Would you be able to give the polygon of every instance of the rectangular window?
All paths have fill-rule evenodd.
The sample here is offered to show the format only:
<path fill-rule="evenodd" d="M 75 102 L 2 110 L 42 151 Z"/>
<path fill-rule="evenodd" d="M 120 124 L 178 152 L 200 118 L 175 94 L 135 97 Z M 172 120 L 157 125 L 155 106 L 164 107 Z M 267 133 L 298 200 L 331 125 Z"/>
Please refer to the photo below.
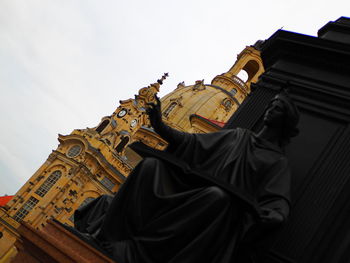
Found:
<path fill-rule="evenodd" d="M 32 210 L 39 201 L 39 200 L 33 197 L 30 197 L 24 205 L 18 210 L 14 216 L 14 219 L 19 222 L 24 219 L 27 214 Z"/>
<path fill-rule="evenodd" d="M 116 183 L 107 177 L 105 177 L 100 181 L 102 185 L 104 185 L 107 189 L 112 190 L 113 188 L 116 184 Z"/>

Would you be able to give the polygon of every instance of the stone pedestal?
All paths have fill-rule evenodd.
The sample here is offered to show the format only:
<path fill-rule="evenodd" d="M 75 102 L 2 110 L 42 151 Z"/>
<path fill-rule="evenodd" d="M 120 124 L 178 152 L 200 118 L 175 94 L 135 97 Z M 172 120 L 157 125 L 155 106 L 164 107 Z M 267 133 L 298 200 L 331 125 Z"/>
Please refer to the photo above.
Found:
<path fill-rule="evenodd" d="M 279 233 L 265 237 L 261 242 L 261 255 L 258 262 L 279 263 L 297 263 L 326 262 L 337 263 L 350 262 L 350 175 L 350 60 L 350 18 L 343 17 L 335 21 L 329 23 L 319 31 L 319 37 L 315 37 L 279 30 L 261 45 L 261 54 L 265 70 L 255 85 L 255 89 L 239 108 L 224 128 L 246 128 L 257 132 L 262 127 L 264 112 L 271 99 L 280 91 L 282 87 L 287 87 L 291 96 L 301 112 L 299 126 L 300 134 L 292 140 L 285 150 L 292 172 L 292 204 L 291 215 Z"/>
<path fill-rule="evenodd" d="M 60 223 L 52 221 L 48 221 L 48 224 L 41 230 L 37 230 L 25 223 L 22 224 L 18 230 L 22 240 L 17 241 L 15 244 L 18 250 L 18 254 L 13 261 L 15 263 L 39 263 L 37 262 L 45 263 L 49 262 L 56 263 L 54 262 L 67 263 L 73 262 L 86 263 L 90 262 L 97 263 L 116 263 L 114 261 L 69 231 L 63 226 Z"/>

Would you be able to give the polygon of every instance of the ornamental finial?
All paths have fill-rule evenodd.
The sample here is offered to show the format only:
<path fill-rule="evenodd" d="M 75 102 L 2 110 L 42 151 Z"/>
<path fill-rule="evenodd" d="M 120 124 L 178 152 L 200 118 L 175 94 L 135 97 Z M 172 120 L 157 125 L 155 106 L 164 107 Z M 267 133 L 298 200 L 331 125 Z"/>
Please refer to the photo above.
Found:
<path fill-rule="evenodd" d="M 158 83 L 161 85 L 162 85 L 164 80 L 169 76 L 169 73 L 164 73 L 162 77 L 160 78 L 162 79 L 158 79 L 157 82 Z"/>

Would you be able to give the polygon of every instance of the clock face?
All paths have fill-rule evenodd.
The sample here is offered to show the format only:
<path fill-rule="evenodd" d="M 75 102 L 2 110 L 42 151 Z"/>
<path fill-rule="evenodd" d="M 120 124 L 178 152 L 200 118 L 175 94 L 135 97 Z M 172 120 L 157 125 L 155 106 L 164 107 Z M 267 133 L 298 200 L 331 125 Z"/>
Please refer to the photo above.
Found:
<path fill-rule="evenodd" d="M 133 119 L 130 124 L 130 125 L 132 128 L 136 126 L 137 124 L 137 120 L 135 119 Z"/>
<path fill-rule="evenodd" d="M 122 111 L 121 109 L 117 115 L 119 118 L 120 116 L 120 118 L 125 116 L 127 112 L 125 109 L 122 109 Z"/>

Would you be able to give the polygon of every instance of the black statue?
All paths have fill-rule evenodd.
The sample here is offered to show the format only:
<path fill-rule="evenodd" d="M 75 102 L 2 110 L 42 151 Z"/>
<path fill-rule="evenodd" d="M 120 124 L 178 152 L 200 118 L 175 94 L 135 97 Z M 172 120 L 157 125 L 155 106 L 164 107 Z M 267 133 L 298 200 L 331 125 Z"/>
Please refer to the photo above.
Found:
<path fill-rule="evenodd" d="M 75 211 L 75 228 L 86 236 L 90 237 L 118 263 L 194 263 L 198 262 L 219 263 L 243 262 L 238 259 L 241 245 L 253 240 L 259 233 L 260 229 L 269 229 L 282 223 L 287 219 L 290 208 L 290 173 L 285 155 L 282 149 L 292 136 L 297 134 L 298 111 L 287 95 L 282 92 L 269 103 L 264 118 L 264 126 L 258 134 L 243 129 L 225 130 L 208 134 L 191 134 L 180 132 L 169 127 L 162 122 L 159 98 L 157 104 L 149 105 L 148 113 L 152 125 L 157 133 L 170 143 L 165 152 L 149 151 L 156 157 L 147 157 L 137 166 L 114 197 L 103 196 Z"/>

